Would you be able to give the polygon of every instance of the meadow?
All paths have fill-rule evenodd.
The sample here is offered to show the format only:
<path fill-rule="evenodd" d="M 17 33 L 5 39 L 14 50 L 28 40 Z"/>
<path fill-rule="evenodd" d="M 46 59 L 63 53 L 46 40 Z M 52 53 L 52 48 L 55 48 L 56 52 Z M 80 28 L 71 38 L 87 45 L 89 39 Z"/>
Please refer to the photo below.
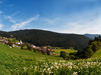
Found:
<path fill-rule="evenodd" d="M 94 54 L 92 57 L 93 58 L 100 58 L 101 56 L 101 49 L 99 50 L 95 53 Z"/>
<path fill-rule="evenodd" d="M 75 52 L 77 52 L 77 50 L 72 49 L 74 50 L 70 49 L 53 49 L 53 52 L 54 50 L 56 54 L 60 54 L 61 51 L 65 51 L 67 54 Z"/>
<path fill-rule="evenodd" d="M 87 59 L 71 60 L 64 60 L 61 58 L 57 56 L 52 55 L 48 56 L 49 55 L 44 55 L 40 53 L 36 52 L 35 54 L 33 51 L 23 50 L 19 49 L 21 48 L 11 48 L 7 45 L 0 44 L 0 75 L 101 75 L 101 56 L 100 58 L 98 52 L 96 56 L 92 56 L 92 58 Z M 99 51 L 101 51 L 100 49 Z"/>

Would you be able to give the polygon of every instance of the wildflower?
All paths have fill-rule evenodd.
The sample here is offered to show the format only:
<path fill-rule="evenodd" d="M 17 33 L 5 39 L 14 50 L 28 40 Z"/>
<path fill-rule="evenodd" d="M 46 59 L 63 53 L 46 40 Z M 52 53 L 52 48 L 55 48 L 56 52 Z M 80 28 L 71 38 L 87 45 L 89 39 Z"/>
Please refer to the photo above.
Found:
<path fill-rule="evenodd" d="M 72 69 L 72 66 L 68 66 L 69 69 Z"/>
<path fill-rule="evenodd" d="M 73 72 L 73 75 L 77 75 L 77 72 Z"/>
<path fill-rule="evenodd" d="M 34 67 L 37 68 L 37 66 Z"/>
<path fill-rule="evenodd" d="M 27 69 L 26 67 L 23 68 L 25 72 Z"/>
<path fill-rule="evenodd" d="M 49 71 L 50 69 L 51 68 L 46 69 Z"/>
<path fill-rule="evenodd" d="M 13 48 L 11 46 L 8 47 Z"/>

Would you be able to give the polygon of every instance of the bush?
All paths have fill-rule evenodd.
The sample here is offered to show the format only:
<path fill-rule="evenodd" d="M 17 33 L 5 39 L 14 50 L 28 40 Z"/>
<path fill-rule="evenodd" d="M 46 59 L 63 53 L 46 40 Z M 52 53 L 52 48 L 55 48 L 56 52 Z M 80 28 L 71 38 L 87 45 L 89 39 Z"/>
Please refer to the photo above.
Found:
<path fill-rule="evenodd" d="M 65 51 L 61 51 L 60 53 L 60 57 L 63 57 L 64 61 L 66 57 L 66 52 Z"/>
<path fill-rule="evenodd" d="M 47 54 L 48 55 L 50 55 L 50 51 L 48 49 Z"/>
<path fill-rule="evenodd" d="M 92 49 L 95 53 L 99 48 L 99 44 L 98 46 L 97 41 L 96 41 L 92 43 Z"/>
<path fill-rule="evenodd" d="M 21 49 L 24 49 L 24 44 L 22 44 L 21 47 Z"/>
<path fill-rule="evenodd" d="M 27 47 L 28 50 L 31 50 L 32 49 L 31 45 L 28 44 Z"/>
<path fill-rule="evenodd" d="M 32 50 L 35 52 L 38 50 L 34 49 Z"/>
<path fill-rule="evenodd" d="M 74 53 L 69 53 L 69 55 L 77 55 L 77 52 L 72 52 Z"/>
<path fill-rule="evenodd" d="M 85 47 L 84 55 L 84 58 L 90 58 L 93 54 L 94 52 L 92 50 L 92 45 L 88 45 L 86 49 Z"/>
<path fill-rule="evenodd" d="M 14 46 L 13 45 L 12 41 L 8 41 L 8 45 L 10 46 Z"/>
<path fill-rule="evenodd" d="M 45 53 L 42 49 L 41 52 L 42 54 L 46 54 Z"/>

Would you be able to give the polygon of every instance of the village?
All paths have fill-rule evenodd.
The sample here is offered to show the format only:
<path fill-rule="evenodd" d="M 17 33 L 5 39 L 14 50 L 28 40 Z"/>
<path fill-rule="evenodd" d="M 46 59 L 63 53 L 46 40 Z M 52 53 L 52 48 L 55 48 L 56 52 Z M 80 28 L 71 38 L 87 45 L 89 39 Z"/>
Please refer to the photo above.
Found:
<path fill-rule="evenodd" d="M 17 47 L 20 48 L 24 50 L 24 49 L 27 50 L 25 49 L 29 50 L 33 49 L 32 50 L 37 50 L 38 52 L 42 52 L 43 54 L 47 54 L 47 52 L 51 52 L 49 53 L 54 55 L 55 54 L 51 47 L 52 46 L 44 46 L 42 47 L 36 46 L 33 44 L 26 43 L 21 41 L 23 40 L 16 40 L 16 38 L 12 37 L 9 38 L 5 37 L 0 37 L 0 43 L 3 44 L 9 45 L 10 49 L 11 48 Z M 27 47 L 28 45 L 28 49 Z M 29 49 L 29 47 L 30 47 L 30 48 Z M 34 52 L 35 52 L 36 51 L 34 51 Z"/>

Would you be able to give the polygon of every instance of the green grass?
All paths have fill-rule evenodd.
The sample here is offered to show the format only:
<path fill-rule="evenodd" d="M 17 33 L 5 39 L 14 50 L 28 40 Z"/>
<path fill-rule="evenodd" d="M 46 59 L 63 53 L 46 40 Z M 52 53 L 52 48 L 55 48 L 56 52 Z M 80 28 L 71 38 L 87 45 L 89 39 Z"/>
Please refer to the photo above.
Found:
<path fill-rule="evenodd" d="M 61 51 L 65 51 L 67 54 L 75 52 L 77 52 L 77 50 L 65 49 L 53 49 L 53 52 L 54 50 L 56 54 L 60 54 Z"/>
<path fill-rule="evenodd" d="M 6 39 L 14 42 L 18 42 L 19 41 L 15 38 L 10 38 Z"/>
<path fill-rule="evenodd" d="M 101 58 L 101 49 L 96 52 L 94 54 L 92 57 L 93 58 Z"/>
<path fill-rule="evenodd" d="M 1 36 L 0 39 L 2 38 Z"/>
<path fill-rule="evenodd" d="M 68 61 L 62 60 L 62 58 L 50 55 L 51 56 L 45 55 L 41 55 L 43 54 L 36 52 L 37 53 L 32 52 L 34 51 L 22 50 L 18 48 L 10 48 L 10 47 L 6 45 L 0 44 L 0 75 L 43 75 L 41 74 L 46 75 L 51 75 L 49 72 L 53 73 L 52 75 L 69 75 L 73 75 L 75 73 L 79 73 L 81 75 L 92 75 L 97 73 L 97 75 L 101 74 L 101 67 L 100 69 L 101 63 L 101 58 L 81 59 L 77 60 L 73 61 L 75 60 L 66 60 Z M 74 52 L 75 52 L 75 51 L 64 49 L 63 51 L 66 51 L 67 53 Z M 99 54 L 98 53 L 100 52 L 96 52 L 96 56 L 97 58 Z M 60 51 L 62 50 L 56 50 L 56 51 Z"/>
<path fill-rule="evenodd" d="M 29 67 L 29 66 L 34 64 L 36 62 L 43 61 L 47 59 L 51 60 L 50 59 L 52 60 L 50 61 L 54 61 L 62 59 L 63 58 L 53 56 L 51 55 L 52 56 L 45 55 L 41 55 L 43 54 L 36 52 L 38 53 L 35 53 L 32 51 L 25 50 L 27 51 L 23 50 L 22 50 L 18 48 L 10 48 L 10 47 L 6 45 L 0 44 L 0 75 L 11 75 L 10 69 L 13 69 L 20 68 L 20 69 L 24 67 Z"/>

